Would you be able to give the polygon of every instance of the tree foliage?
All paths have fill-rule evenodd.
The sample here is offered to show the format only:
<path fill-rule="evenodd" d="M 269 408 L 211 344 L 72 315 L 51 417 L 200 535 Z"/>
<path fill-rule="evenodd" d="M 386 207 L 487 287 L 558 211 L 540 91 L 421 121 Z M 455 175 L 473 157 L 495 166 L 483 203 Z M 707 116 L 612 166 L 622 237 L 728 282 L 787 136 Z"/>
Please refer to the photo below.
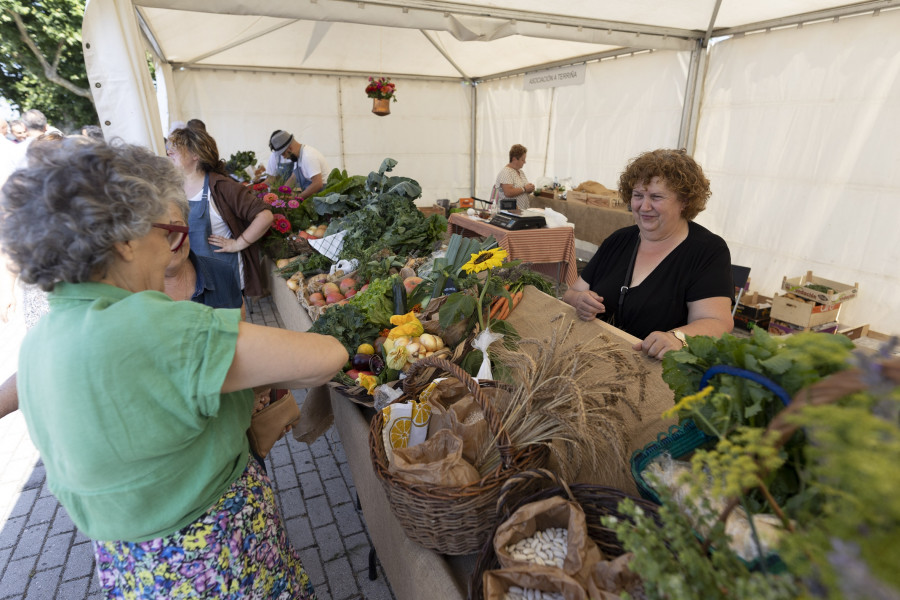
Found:
<path fill-rule="evenodd" d="M 34 108 L 44 113 L 51 124 L 65 131 L 73 131 L 85 124 L 97 124 L 97 115 L 93 103 L 87 78 L 81 42 L 81 28 L 85 3 L 81 0 L 0 0 L 0 94 L 23 111 Z"/>

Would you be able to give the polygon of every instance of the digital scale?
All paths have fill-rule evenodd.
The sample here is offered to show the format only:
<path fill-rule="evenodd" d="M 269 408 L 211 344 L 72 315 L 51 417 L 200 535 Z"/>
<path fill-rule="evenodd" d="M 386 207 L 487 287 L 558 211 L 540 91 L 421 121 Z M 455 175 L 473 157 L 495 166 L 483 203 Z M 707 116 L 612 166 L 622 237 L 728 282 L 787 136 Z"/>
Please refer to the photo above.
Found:
<path fill-rule="evenodd" d="M 511 231 L 546 227 L 546 221 L 544 216 L 533 214 L 527 215 L 528 211 L 523 211 L 517 210 L 502 210 L 492 217 L 489 224 Z"/>

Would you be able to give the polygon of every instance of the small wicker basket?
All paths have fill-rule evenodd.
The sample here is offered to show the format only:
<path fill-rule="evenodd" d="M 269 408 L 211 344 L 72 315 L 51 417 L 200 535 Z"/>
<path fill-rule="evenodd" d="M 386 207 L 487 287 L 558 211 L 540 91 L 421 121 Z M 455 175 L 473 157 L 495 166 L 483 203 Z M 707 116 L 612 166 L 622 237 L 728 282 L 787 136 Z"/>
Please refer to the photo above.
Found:
<path fill-rule="evenodd" d="M 382 439 L 383 417 L 380 412 L 373 417 L 369 434 L 370 452 L 374 470 L 386 493 L 393 513 L 410 539 L 425 547 L 447 555 L 462 555 L 477 552 L 489 536 L 495 525 L 497 500 L 503 485 L 512 474 L 520 470 L 543 467 L 548 455 L 547 447 L 540 445 L 533 445 L 518 449 L 514 447 L 502 427 L 502 422 L 479 385 L 460 366 L 439 358 L 429 357 L 418 361 L 411 366 L 404 384 L 405 397 L 413 397 L 419 389 L 410 389 L 406 382 L 421 382 L 417 372 L 433 366 L 459 379 L 470 391 L 481 408 L 490 431 L 496 438 L 501 461 L 497 468 L 477 482 L 461 487 L 442 487 L 409 482 L 390 471 Z"/>

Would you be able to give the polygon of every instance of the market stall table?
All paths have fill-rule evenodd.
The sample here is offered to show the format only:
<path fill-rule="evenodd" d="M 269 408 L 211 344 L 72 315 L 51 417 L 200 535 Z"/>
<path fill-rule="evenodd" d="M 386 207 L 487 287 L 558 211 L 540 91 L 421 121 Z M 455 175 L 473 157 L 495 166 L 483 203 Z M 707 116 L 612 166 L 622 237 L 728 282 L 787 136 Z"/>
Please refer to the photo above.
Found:
<path fill-rule="evenodd" d="M 449 557 L 424 548 L 409 539 L 391 511 L 387 496 L 373 469 L 369 439 L 369 426 L 373 413 L 332 389 L 330 399 L 335 424 L 347 458 L 369 535 L 397 600 L 463 600 L 467 597 L 469 576 L 474 571 L 476 555 Z M 633 450 L 643 447 L 675 421 L 660 419 L 661 412 L 672 405 L 672 393 L 661 379 L 661 362 L 646 358 L 630 348 L 635 338 L 601 321 L 583 322 L 576 319 L 572 307 L 529 286 L 520 304 L 508 320 L 524 338 L 542 339 L 549 337 L 553 327 L 576 320 L 569 343 L 580 343 L 601 336 L 617 347 L 619 356 L 627 362 L 625 370 L 637 376 L 620 381 L 622 389 L 627 389 L 628 404 L 634 409 L 620 408 L 630 431 L 627 451 L 619 471 L 612 477 L 599 478 L 593 473 L 581 473 L 577 481 L 607 484 L 637 494 L 627 466 L 627 460 Z M 308 317 L 293 293 L 274 276 L 271 283 L 276 304 L 284 322 L 290 327 L 307 327 Z M 609 364 L 607 355 L 601 364 Z"/>
<path fill-rule="evenodd" d="M 534 270 L 548 276 L 557 282 L 572 285 L 577 279 L 574 230 L 570 227 L 546 228 L 511 231 L 493 225 L 483 220 L 471 218 L 460 213 L 450 214 L 449 224 L 451 233 L 456 233 L 468 237 L 485 237 L 492 235 L 501 247 L 509 253 L 510 259 L 533 263 Z"/>
<path fill-rule="evenodd" d="M 537 195 L 531 202 L 532 208 L 549 208 L 566 216 L 569 222 L 575 225 L 575 238 L 599 246 L 611 234 L 616 230 L 635 224 L 631 212 L 625 208 L 606 208 L 575 201 L 556 200 Z"/>

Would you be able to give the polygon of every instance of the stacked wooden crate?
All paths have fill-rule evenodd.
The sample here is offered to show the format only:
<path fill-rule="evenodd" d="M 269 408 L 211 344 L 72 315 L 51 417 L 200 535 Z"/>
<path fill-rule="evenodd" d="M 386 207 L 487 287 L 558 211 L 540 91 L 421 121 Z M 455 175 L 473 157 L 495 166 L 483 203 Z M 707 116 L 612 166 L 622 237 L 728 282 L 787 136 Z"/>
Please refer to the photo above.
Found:
<path fill-rule="evenodd" d="M 814 276 L 810 270 L 806 275 L 793 278 L 783 278 L 782 287 L 783 295 L 776 294 L 772 299 L 771 318 L 768 327 L 769 332 L 779 335 L 807 331 L 834 333 L 839 329 L 838 320 L 842 303 L 851 300 L 858 295 L 858 284 L 850 285 Z"/>

